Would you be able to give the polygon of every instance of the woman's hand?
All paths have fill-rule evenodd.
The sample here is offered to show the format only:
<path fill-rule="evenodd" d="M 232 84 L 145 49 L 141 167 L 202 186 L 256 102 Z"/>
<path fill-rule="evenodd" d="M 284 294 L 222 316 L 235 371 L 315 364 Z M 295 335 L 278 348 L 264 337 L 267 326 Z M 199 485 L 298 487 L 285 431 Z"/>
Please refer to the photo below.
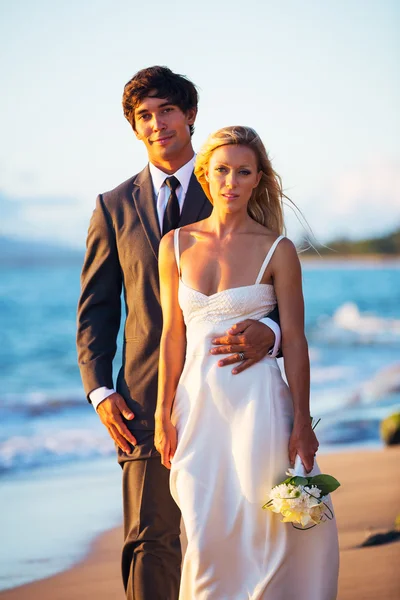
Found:
<path fill-rule="evenodd" d="M 175 453 L 177 444 L 177 434 L 176 429 L 172 424 L 170 418 L 165 417 L 163 418 L 156 419 L 155 426 L 155 446 L 161 457 L 161 462 L 167 469 L 171 469 L 171 461 Z"/>
<path fill-rule="evenodd" d="M 314 463 L 314 459 L 319 446 L 318 441 L 312 427 L 310 418 L 303 420 L 295 420 L 289 443 L 289 460 L 293 468 L 296 456 L 298 454 L 302 462 L 307 473 L 308 473 L 312 470 Z"/>

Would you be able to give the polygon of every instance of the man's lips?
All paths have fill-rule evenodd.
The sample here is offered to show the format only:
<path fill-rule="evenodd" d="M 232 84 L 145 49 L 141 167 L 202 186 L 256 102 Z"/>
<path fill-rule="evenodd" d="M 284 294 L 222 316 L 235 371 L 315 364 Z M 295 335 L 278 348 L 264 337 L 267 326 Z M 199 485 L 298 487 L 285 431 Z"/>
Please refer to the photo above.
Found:
<path fill-rule="evenodd" d="M 167 143 L 168 141 L 174 137 L 174 134 L 169 134 L 171 135 L 167 135 L 161 136 L 158 138 L 154 140 L 151 140 L 152 145 L 154 143 L 156 143 L 162 145 Z"/>

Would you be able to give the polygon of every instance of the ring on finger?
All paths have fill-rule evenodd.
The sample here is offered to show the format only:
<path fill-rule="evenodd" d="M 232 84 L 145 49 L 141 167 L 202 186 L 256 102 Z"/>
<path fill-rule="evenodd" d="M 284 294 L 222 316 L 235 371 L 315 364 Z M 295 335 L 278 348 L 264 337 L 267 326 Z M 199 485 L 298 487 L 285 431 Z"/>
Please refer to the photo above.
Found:
<path fill-rule="evenodd" d="M 245 354 L 243 352 L 240 352 L 238 353 L 239 359 L 240 360 L 242 361 L 245 360 Z"/>

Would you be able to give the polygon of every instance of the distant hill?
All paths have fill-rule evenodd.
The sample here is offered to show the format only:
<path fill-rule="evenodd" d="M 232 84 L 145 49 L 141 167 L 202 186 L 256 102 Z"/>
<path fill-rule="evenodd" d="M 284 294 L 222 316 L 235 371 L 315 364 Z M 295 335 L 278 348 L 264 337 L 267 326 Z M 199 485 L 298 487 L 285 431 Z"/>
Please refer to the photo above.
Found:
<path fill-rule="evenodd" d="M 33 241 L 26 241 L 0 236 L 0 265 L 20 265 L 74 263 L 78 262 L 82 262 L 84 251 L 48 243 Z"/>
<path fill-rule="evenodd" d="M 333 257 L 347 255 L 357 256 L 368 255 L 379 255 L 391 257 L 400 256 L 400 227 L 391 233 L 383 236 L 358 240 L 352 240 L 345 238 L 336 239 L 326 243 L 326 247 L 316 246 L 318 251 L 321 255 Z M 311 248 L 302 253 L 304 255 L 315 255 L 315 250 Z M 305 241 L 303 245 L 307 245 Z"/>

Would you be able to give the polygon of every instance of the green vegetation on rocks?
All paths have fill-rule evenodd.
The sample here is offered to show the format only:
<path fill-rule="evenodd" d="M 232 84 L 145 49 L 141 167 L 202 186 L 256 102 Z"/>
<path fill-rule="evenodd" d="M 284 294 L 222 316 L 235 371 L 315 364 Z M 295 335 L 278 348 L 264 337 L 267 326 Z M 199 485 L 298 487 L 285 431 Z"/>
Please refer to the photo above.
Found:
<path fill-rule="evenodd" d="M 368 239 L 352 240 L 345 238 L 341 238 L 328 242 L 323 246 L 316 245 L 319 254 L 325 256 L 334 257 L 340 255 L 380 255 L 390 257 L 400 256 L 400 227 L 391 233 L 383 236 Z M 315 249 L 309 248 L 303 252 L 306 255 L 315 255 Z M 302 245 L 303 248 L 308 245 L 306 241 Z"/>
<path fill-rule="evenodd" d="M 386 445 L 393 445 L 400 444 L 400 412 L 397 412 L 382 420 L 380 427 L 380 434 L 382 439 Z"/>

